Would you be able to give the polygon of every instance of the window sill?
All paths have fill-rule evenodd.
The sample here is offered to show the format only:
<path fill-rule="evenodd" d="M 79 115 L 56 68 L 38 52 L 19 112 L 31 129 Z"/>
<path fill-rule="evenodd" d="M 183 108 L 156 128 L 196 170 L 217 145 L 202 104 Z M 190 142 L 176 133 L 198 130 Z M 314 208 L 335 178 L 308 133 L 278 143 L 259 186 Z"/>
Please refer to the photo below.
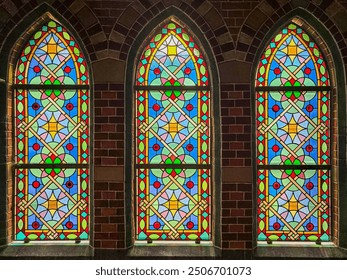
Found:
<path fill-rule="evenodd" d="M 65 259 L 69 258 L 74 259 L 88 259 L 93 257 L 94 251 L 90 245 L 86 244 L 77 244 L 73 243 L 69 244 L 33 244 L 20 244 L 15 243 L 0 247 L 0 259 L 9 259 L 13 258 L 20 259 L 36 259 L 46 258 L 53 259 Z"/>
<path fill-rule="evenodd" d="M 298 245 L 294 246 L 284 245 L 286 246 L 274 244 L 272 245 L 258 245 L 255 250 L 255 254 L 254 255 L 255 259 L 347 259 L 347 250 L 333 245 L 328 246 L 326 245 Z"/>
<path fill-rule="evenodd" d="M 195 258 L 199 259 L 204 258 L 210 259 L 219 258 L 221 254 L 220 249 L 214 247 L 211 243 L 193 244 L 186 244 L 171 242 L 173 243 L 153 243 L 149 244 L 145 243 L 136 243 L 133 247 L 129 249 L 127 253 L 127 257 L 132 258 L 158 258 L 156 257 L 165 258 Z"/>

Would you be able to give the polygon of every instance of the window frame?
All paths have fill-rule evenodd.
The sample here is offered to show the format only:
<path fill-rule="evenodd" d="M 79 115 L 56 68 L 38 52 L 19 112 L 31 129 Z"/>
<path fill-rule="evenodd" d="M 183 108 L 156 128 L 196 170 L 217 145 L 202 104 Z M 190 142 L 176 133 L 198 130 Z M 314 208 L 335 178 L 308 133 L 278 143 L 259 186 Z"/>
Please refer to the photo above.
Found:
<path fill-rule="evenodd" d="M 201 97 L 198 96 L 203 94 L 201 93 L 206 91 L 208 98 L 208 114 L 209 116 L 206 121 L 208 124 L 211 122 L 210 109 L 211 105 L 210 100 L 211 89 L 208 76 L 207 80 L 208 84 L 207 85 L 185 86 L 168 86 L 164 85 L 158 86 L 148 85 L 148 81 L 142 82 L 146 85 L 134 85 L 134 90 L 138 95 L 141 91 L 148 95 L 150 91 L 180 91 L 184 96 L 184 92 L 190 91 L 194 92 L 198 95 L 197 99 L 197 103 L 203 102 Z M 188 164 L 184 163 L 178 164 L 162 164 L 164 163 L 156 164 L 151 163 L 143 164 L 135 164 L 135 174 L 142 169 L 147 171 L 148 173 L 152 170 L 174 169 L 192 170 L 196 170 L 198 178 L 199 178 L 203 175 L 199 175 L 200 172 L 205 172 L 202 170 L 208 170 L 209 175 L 212 169 L 211 160 L 211 148 L 210 150 L 211 142 L 211 137 L 208 140 L 208 159 L 205 159 L 206 163 L 205 164 L 201 163 Z M 191 39 L 192 37 L 189 31 L 184 27 L 182 27 L 174 18 L 169 21 L 165 23 L 162 23 L 161 27 L 156 29 L 153 34 L 157 34 L 167 25 L 173 23 L 177 25 L 176 29 L 185 28 L 185 30 L 189 35 Z M 209 180 L 207 193 L 209 194 L 208 200 L 211 201 L 212 186 L 214 184 Z M 164 240 L 159 239 L 164 242 L 173 241 L 179 241 L 183 242 L 190 241 L 189 239 L 183 240 L 174 238 L 170 240 L 170 237 Z M 210 202 L 208 206 L 209 208 L 209 218 L 208 216 L 209 224 L 209 228 L 211 228 L 211 213 L 212 203 Z M 212 126 L 208 125 L 206 130 L 208 131 L 207 135 L 210 135 L 211 127 Z M 134 147 L 137 147 L 136 143 L 138 140 L 138 138 L 134 136 Z M 208 234 L 210 238 L 209 240 L 200 240 L 203 242 L 211 240 L 211 230 Z M 149 154 L 150 150 L 150 147 L 145 147 L 146 152 Z M 200 159 L 198 154 L 194 159 L 198 162 Z M 148 75 L 151 70 L 148 68 L 146 73 L 145 71 L 145 75 Z M 144 110 L 148 111 L 150 110 L 148 104 Z M 138 212 L 140 207 L 140 206 L 136 204 L 135 206 Z M 141 130 L 141 128 L 136 126 L 135 123 L 136 131 Z M 202 190 L 200 188 L 198 185 L 197 189 L 198 193 Z M 198 84 L 205 83 L 198 79 Z M 135 186 L 138 179 L 138 176 L 136 176 L 135 181 Z M 202 199 L 198 201 L 198 205 L 202 201 L 207 201 Z M 169 105 L 163 109 L 164 111 L 171 106 Z M 201 117 L 199 112 L 197 115 L 198 119 Z M 141 65 L 141 62 L 139 61 L 137 68 Z M 206 122 L 202 121 L 196 126 Z M 136 122 L 138 121 L 137 115 L 135 118 Z M 157 242 L 157 240 L 153 240 L 152 242 Z M 188 56 L 193 59 L 192 55 Z M 170 236 L 171 232 L 166 235 Z M 150 231 L 147 227 L 146 231 Z M 198 238 L 196 242 L 200 242 Z M 149 42 L 147 40 L 147 47 Z M 156 53 L 154 50 L 152 54 Z M 140 241 L 138 238 L 136 242 Z M 136 102 L 139 100 L 136 98 Z M 185 218 L 182 218 L 181 222 Z M 200 53 L 202 51 L 199 49 Z M 137 228 L 139 226 L 137 223 Z M 163 229 L 164 233 L 166 231 Z M 133 160 L 136 162 L 136 159 Z M 142 53 L 144 53 L 144 49 Z M 208 69 L 208 65 L 206 65 Z M 138 69 L 136 73 L 138 73 Z M 199 141 L 199 139 L 196 140 Z M 200 219 L 200 217 L 197 218 Z M 165 220 L 165 218 L 162 219 Z M 178 234 L 178 232 L 175 233 Z"/>
<path fill-rule="evenodd" d="M 14 148 L 12 144 L 14 132 L 13 134 L 12 124 L 14 120 L 13 109 L 14 100 L 13 97 L 13 84 L 15 67 L 21 51 L 22 46 L 25 45 L 34 32 L 46 22 L 50 20 L 57 21 L 65 27 L 79 45 L 80 49 L 84 56 L 90 74 L 89 79 L 89 105 L 90 119 L 89 132 L 92 136 L 94 131 L 93 124 L 93 80 L 92 71 L 89 54 L 86 50 L 83 43 L 71 24 L 62 18 L 57 11 L 47 4 L 44 4 L 31 11 L 18 23 L 14 29 L 10 31 L 3 44 L 0 54 L 1 61 L 8 61 L 0 65 L 0 96 L 1 104 L 0 112 L 6 123 L 6 128 L 0 130 L 6 144 L 2 145 L 4 155 L 1 159 L 0 166 L 0 178 L 6 183 L 6 187 L 0 189 L 0 208 L 4 210 L 0 214 L 0 247 L 1 245 L 0 256 L 10 257 L 13 256 L 19 257 L 36 256 L 48 257 L 52 256 L 59 257 L 85 257 L 92 256 L 94 252 L 92 247 L 94 231 L 93 200 L 94 195 L 93 191 L 94 179 L 93 165 L 94 143 L 92 138 L 89 139 L 90 158 L 89 165 L 89 207 L 90 211 L 89 226 L 89 239 L 85 241 L 72 241 L 76 243 L 68 242 L 76 248 L 72 251 L 65 246 L 66 241 L 49 243 L 43 242 L 32 242 L 29 247 L 25 242 L 18 243 L 14 241 L 14 188 L 12 172 L 14 160 Z"/>
<path fill-rule="evenodd" d="M 332 242 L 327 247 L 307 244 L 308 249 L 305 253 L 298 247 L 296 242 L 281 242 L 274 247 L 266 243 L 259 243 L 257 239 L 257 235 L 258 224 L 257 219 L 253 219 L 253 241 L 256 257 L 291 257 L 300 256 L 309 258 L 313 256 L 325 258 L 340 255 L 337 247 L 347 248 L 347 228 L 346 224 L 339 221 L 347 218 L 347 195 L 342 186 L 346 186 L 347 181 L 344 175 L 346 168 L 346 113 L 345 106 L 346 106 L 344 66 L 340 51 L 328 29 L 316 18 L 309 12 L 301 8 L 297 8 L 278 20 L 275 25 L 270 28 L 264 37 L 256 53 L 253 64 L 251 76 L 251 91 L 254 97 L 251 99 L 253 124 L 252 135 L 253 142 L 252 145 L 253 186 L 253 217 L 257 217 L 257 211 L 258 207 L 257 198 L 257 156 L 256 133 L 257 127 L 255 122 L 256 118 L 256 93 L 255 84 L 258 64 L 262 55 L 268 44 L 283 26 L 296 19 L 303 21 L 310 31 L 305 28 L 313 38 L 318 37 L 320 41 L 315 40 L 325 55 L 327 50 L 329 51 L 329 61 L 326 61 L 330 70 L 330 76 L 332 88 L 331 91 L 332 96 L 331 103 L 333 109 L 331 112 L 331 123 L 336 121 L 337 125 L 331 129 L 331 149 L 332 153 L 331 157 L 332 167 L 331 172 L 332 192 L 331 197 L 334 197 L 336 201 L 332 207 Z M 326 49 L 322 48 L 321 43 L 328 47 Z M 310 33 L 314 31 L 314 35 Z"/>
<path fill-rule="evenodd" d="M 301 92 L 307 92 L 311 91 L 316 92 L 317 96 L 316 98 L 319 107 L 320 102 L 319 98 L 320 92 L 325 92 L 330 97 L 329 101 L 330 108 L 331 107 L 331 101 L 332 97 L 331 93 L 332 91 L 332 87 L 330 83 L 330 75 L 328 80 L 329 86 L 267 86 L 256 86 L 254 91 L 258 94 L 266 96 L 265 98 L 272 94 L 270 92 L 286 92 L 290 91 Z M 328 146 L 329 154 L 329 164 L 318 164 L 318 162 L 321 158 L 320 155 L 317 155 L 317 164 L 312 165 L 307 165 L 300 163 L 299 165 L 295 165 L 295 170 L 299 170 L 303 172 L 310 170 L 314 171 L 319 172 L 319 170 L 323 170 L 327 171 L 327 173 L 331 174 L 331 151 L 330 147 L 331 139 L 329 139 L 329 148 Z M 258 172 L 262 171 L 269 173 L 273 170 L 279 170 L 283 173 L 290 170 L 294 170 L 293 165 L 268 164 L 258 164 L 257 167 Z M 282 31 L 284 29 L 288 29 L 292 23 L 294 25 L 299 29 L 301 26 L 293 21 L 290 21 L 287 25 L 283 26 L 280 30 L 275 36 L 278 36 L 278 34 L 283 34 Z M 329 119 L 328 136 L 332 130 L 331 117 Z M 281 143 L 281 139 L 277 139 L 275 135 L 272 136 L 284 146 L 285 149 L 285 144 Z M 329 217 L 329 231 L 331 231 L 331 217 Z M 331 182 L 330 177 L 329 182 L 329 193 L 330 196 Z M 273 61 L 273 60 L 268 60 L 269 68 Z M 293 236 L 291 241 L 296 241 L 301 242 L 300 240 L 296 240 Z M 291 239 L 291 233 L 286 233 L 288 234 L 287 238 Z M 330 213 L 331 204 L 328 204 L 328 210 Z M 264 109 L 267 115 L 269 107 Z M 318 116 L 318 122 L 322 122 L 320 116 Z M 269 190 L 269 185 L 265 186 L 266 190 Z M 272 128 L 272 122 L 267 126 Z M 310 35 L 310 42 L 314 41 Z M 272 52 L 270 56 L 274 56 L 275 52 Z M 284 108 L 284 111 L 291 106 L 289 104 L 288 107 Z M 325 58 L 323 53 L 323 62 L 325 62 Z M 270 200 L 269 204 L 271 205 L 274 203 Z M 315 67 L 317 67 L 316 62 L 313 62 Z M 317 186 L 318 191 L 322 186 Z M 258 129 L 258 133 L 262 133 L 259 128 Z M 306 30 L 303 28 L 305 34 L 307 34 Z M 317 140 L 318 142 L 321 138 L 319 136 Z M 330 70 L 327 66 L 327 71 L 330 72 Z M 282 240 L 276 241 L 277 242 L 283 242 Z M 273 241 L 267 240 L 268 243 Z M 265 75 L 265 79 L 269 78 Z M 329 109 L 329 113 L 331 112 L 331 108 Z M 259 151 L 259 147 L 257 147 L 257 151 Z M 287 242 L 291 242 L 289 240 L 285 240 Z M 322 241 L 318 240 L 317 242 L 319 243 Z M 268 158 L 271 155 L 267 154 Z M 276 46 L 276 52 L 278 51 Z M 310 56 L 311 60 L 312 58 L 311 54 Z M 293 178 L 294 181 L 297 178 Z M 270 210 L 268 210 L 264 213 L 266 213 Z M 320 232 L 320 229 L 316 230 Z M 319 197 L 317 204 L 320 199 Z M 261 206 L 259 204 L 258 208 Z M 309 142 L 305 141 L 304 143 Z M 259 62 L 259 66 L 261 65 Z M 282 66 L 283 68 L 286 66 Z M 319 81 L 317 78 L 317 82 Z M 268 138 L 264 136 L 266 139 Z M 291 150 L 287 150 L 291 152 Z M 292 230 L 296 230 L 292 228 Z M 316 176 L 319 177 L 319 175 Z M 304 221 L 304 219 L 301 220 Z M 264 225 L 269 226 L 270 225 Z"/>
<path fill-rule="evenodd" d="M 172 6 L 167 9 L 158 15 L 147 24 L 139 33 L 130 49 L 127 61 L 125 85 L 126 107 L 126 128 L 125 143 L 133 143 L 134 135 L 134 130 L 133 126 L 135 117 L 134 107 L 135 93 L 133 86 L 135 83 L 135 74 L 137 63 L 141 54 L 139 50 L 144 49 L 144 44 L 158 25 L 161 25 L 173 17 L 180 25 L 189 29 L 195 41 L 198 42 L 200 49 L 203 51 L 206 62 L 209 68 L 211 90 L 211 128 L 211 157 L 212 173 L 211 178 L 214 182 L 212 193 L 212 204 L 213 206 L 211 218 L 213 220 L 212 229 L 212 238 L 209 246 L 216 246 L 221 247 L 221 232 L 219 229 L 221 216 L 220 215 L 220 208 L 221 196 L 220 187 L 221 181 L 220 158 L 220 136 L 219 91 L 219 75 L 216 61 L 211 48 L 203 33 L 196 24 L 181 11 L 177 8 Z M 145 255 L 148 247 L 144 246 L 144 251 L 140 250 L 138 246 L 134 247 L 135 243 L 135 227 L 134 220 L 135 216 L 134 201 L 135 196 L 134 183 L 135 178 L 134 169 L 134 159 L 135 151 L 133 145 L 126 145 L 125 169 L 126 191 L 126 245 L 133 248 L 136 256 L 143 254 Z M 186 254 L 179 249 L 175 250 L 176 246 L 170 246 L 170 251 L 174 251 L 173 255 L 179 255 Z M 178 249 L 182 243 L 174 241 Z M 210 250 L 204 252 L 203 255 L 211 255 Z M 164 241 L 166 245 L 168 241 Z"/>
<path fill-rule="evenodd" d="M 79 81 L 80 77 L 77 77 L 77 84 L 65 85 L 27 84 L 19 84 L 15 83 L 17 76 L 14 72 L 13 79 L 14 79 L 12 87 L 14 104 L 13 105 L 13 133 L 12 140 L 14 151 L 13 153 L 14 159 L 12 176 L 15 182 L 17 177 L 16 175 L 16 171 L 21 169 L 28 170 L 28 178 L 30 169 L 53 168 L 61 167 L 61 169 L 75 169 L 75 171 L 78 175 L 79 170 L 88 170 L 88 200 L 90 200 L 90 195 L 89 191 L 90 187 L 89 177 L 90 163 L 89 159 L 87 163 L 78 163 L 78 157 L 76 163 L 72 164 L 72 163 L 49 164 L 41 163 L 36 164 L 30 163 L 18 163 L 16 157 L 16 150 L 15 148 L 17 139 L 16 134 L 16 99 L 15 95 L 17 90 L 23 90 L 28 95 L 30 90 L 63 90 L 61 91 L 72 90 L 76 91 L 77 98 L 78 100 L 84 89 L 87 93 L 88 99 L 89 102 L 90 92 L 89 73 L 89 69 L 87 69 L 88 75 L 88 82 L 84 84 L 80 84 Z M 70 37 L 70 31 L 56 19 L 49 19 L 39 26 L 40 27 L 46 25 L 48 28 L 50 22 L 52 22 L 63 27 Z M 88 106 L 88 140 L 90 140 L 90 106 Z M 72 240 L 59 240 L 53 239 L 48 241 L 50 242 L 62 241 L 67 242 L 80 242 L 79 238 Z M 90 215 L 88 215 L 88 239 L 89 241 L 90 223 Z M 29 38 L 32 38 L 33 35 L 41 29 L 36 28 L 34 32 L 30 32 Z M 23 51 L 24 48 L 29 41 L 24 41 L 24 42 L 19 49 Z M 17 65 L 21 59 L 21 57 L 18 58 L 14 67 L 15 72 L 17 70 Z M 85 63 L 86 59 L 83 52 L 79 46 L 79 51 L 82 53 Z M 14 233 L 14 242 L 21 242 L 21 240 L 15 240 L 16 230 Z M 25 238 L 22 242 L 34 242 Z M 77 117 L 81 117 L 81 112 L 77 112 Z M 46 239 L 42 240 L 34 240 L 37 242 L 47 241 Z M 14 190 L 16 190 L 16 184 L 14 181 L 13 184 Z M 30 51 L 37 50 L 37 45 Z M 29 137 L 26 137 L 27 144 L 28 146 Z M 15 202 L 14 204 L 17 212 L 17 206 Z M 88 212 L 90 212 L 89 205 L 88 203 Z M 16 214 L 14 213 L 14 219 L 16 219 Z M 74 66 L 76 67 L 77 63 L 75 61 Z M 80 143 L 76 149 L 80 148 Z M 27 76 L 22 79 L 26 80 Z M 75 41 L 75 37 L 71 38 Z M 77 227 L 81 227 L 79 223 Z M 28 59 L 28 64 L 31 62 Z M 30 116 L 28 113 L 26 117 Z M 87 149 L 90 149 L 90 145 Z M 76 187 L 80 189 L 80 186 Z M 13 197 L 16 197 L 15 193 Z M 79 139 L 77 139 L 78 143 Z"/>

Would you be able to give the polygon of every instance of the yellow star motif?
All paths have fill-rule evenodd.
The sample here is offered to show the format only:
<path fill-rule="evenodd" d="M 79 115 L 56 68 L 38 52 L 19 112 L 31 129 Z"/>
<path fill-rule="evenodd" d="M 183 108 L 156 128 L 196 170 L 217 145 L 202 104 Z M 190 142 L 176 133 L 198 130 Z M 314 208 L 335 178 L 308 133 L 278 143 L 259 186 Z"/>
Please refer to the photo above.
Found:
<path fill-rule="evenodd" d="M 49 199 L 41 205 L 43 206 L 48 209 L 48 210 L 51 214 L 53 216 L 57 209 L 64 205 L 63 203 L 59 202 L 57 198 L 55 196 L 53 192 L 52 193 Z"/>
<path fill-rule="evenodd" d="M 304 205 L 297 201 L 293 193 L 291 197 L 283 206 L 283 207 L 287 209 L 292 215 L 294 217 L 297 212 L 304 207 Z"/>
<path fill-rule="evenodd" d="M 287 46 L 283 49 L 284 53 L 286 53 L 291 59 L 292 60 L 299 54 L 303 51 L 302 49 L 298 47 L 298 46 L 294 41 L 292 38 L 291 40 Z"/>
<path fill-rule="evenodd" d="M 64 126 L 59 123 L 56 119 L 54 115 L 52 115 L 49 121 L 42 126 L 42 128 L 46 130 L 50 135 L 52 138 L 53 139 L 59 130 L 61 130 Z"/>
<path fill-rule="evenodd" d="M 171 136 L 173 140 L 177 133 L 178 132 L 184 128 L 184 126 L 183 126 L 178 122 L 176 120 L 173 115 L 171 119 L 167 124 L 163 126 L 163 130 L 164 128 Z"/>
<path fill-rule="evenodd" d="M 176 56 L 177 54 L 177 46 L 175 45 L 168 45 L 167 50 L 167 55 L 172 56 Z"/>
<path fill-rule="evenodd" d="M 287 125 L 282 128 L 284 131 L 288 133 L 292 140 L 294 140 L 295 136 L 301 131 L 304 129 L 304 128 L 299 125 L 295 120 L 293 116 L 292 117 Z"/>
<path fill-rule="evenodd" d="M 51 37 L 46 45 L 44 45 L 41 49 L 49 55 L 52 60 L 53 60 L 57 53 L 64 49 L 63 48 L 59 46 L 57 42 L 54 39 L 52 35 Z"/>
<path fill-rule="evenodd" d="M 164 206 L 168 209 L 169 209 L 173 216 L 176 214 L 177 210 L 181 208 L 184 204 L 180 202 L 174 193 L 173 193 L 170 199 L 162 205 Z"/>

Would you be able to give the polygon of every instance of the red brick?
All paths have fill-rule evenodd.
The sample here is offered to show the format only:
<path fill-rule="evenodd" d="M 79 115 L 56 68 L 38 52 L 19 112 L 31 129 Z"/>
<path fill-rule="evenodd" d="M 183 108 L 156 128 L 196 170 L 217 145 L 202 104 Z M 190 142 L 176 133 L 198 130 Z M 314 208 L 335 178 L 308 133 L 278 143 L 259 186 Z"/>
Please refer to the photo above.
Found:
<path fill-rule="evenodd" d="M 108 107 L 104 107 L 102 109 L 101 107 L 101 112 L 100 114 L 104 115 L 102 116 L 116 115 L 116 108 Z"/>
<path fill-rule="evenodd" d="M 101 243 L 100 247 L 103 248 L 108 249 L 117 248 L 117 242 L 115 241 L 106 240 L 102 240 Z"/>
<path fill-rule="evenodd" d="M 95 200 L 94 202 L 94 206 L 97 207 L 106 207 L 108 206 L 108 202 L 104 200 Z"/>
<path fill-rule="evenodd" d="M 242 208 L 252 208 L 252 201 L 237 201 L 237 207 Z"/>
<path fill-rule="evenodd" d="M 124 201 L 122 200 L 111 200 L 109 203 L 110 206 L 115 207 L 123 207 L 124 205 Z"/>
<path fill-rule="evenodd" d="M 124 192 L 116 192 L 116 199 L 120 200 L 124 199 Z"/>
<path fill-rule="evenodd" d="M 94 237 L 96 240 L 108 239 L 109 237 L 109 233 L 96 233 L 95 232 Z"/>
<path fill-rule="evenodd" d="M 240 142 L 232 142 L 228 145 L 230 145 L 230 149 L 236 150 L 239 149 L 243 149 L 244 143 Z"/>
<path fill-rule="evenodd" d="M 106 182 L 97 182 L 96 184 L 95 182 L 94 189 L 97 190 L 101 191 L 104 190 L 108 190 L 109 184 Z"/>
<path fill-rule="evenodd" d="M 252 233 L 238 233 L 238 239 L 241 240 L 246 240 L 244 241 L 248 240 L 251 240 L 252 238 Z"/>
<path fill-rule="evenodd" d="M 110 222 L 114 224 L 118 224 L 124 222 L 124 218 L 123 216 L 120 216 L 116 217 L 110 217 Z"/>
<path fill-rule="evenodd" d="M 230 216 L 236 217 L 245 216 L 245 212 L 244 209 L 231 209 L 230 212 Z"/>
<path fill-rule="evenodd" d="M 238 217 L 238 224 L 252 224 L 252 217 Z"/>
<path fill-rule="evenodd" d="M 222 224 L 237 224 L 237 218 L 229 217 L 222 217 Z"/>
<path fill-rule="evenodd" d="M 245 246 L 245 242 L 237 241 L 230 241 L 229 243 L 230 247 L 228 248 L 237 249 L 243 249 L 247 246 Z"/>
<path fill-rule="evenodd" d="M 109 219 L 108 217 L 100 216 L 102 217 L 95 215 L 95 223 L 102 224 L 109 223 Z M 96 232 L 101 232 L 101 227 L 100 225 L 100 230 L 97 231 L 96 229 Z"/>
<path fill-rule="evenodd" d="M 110 183 L 109 185 L 109 189 L 112 190 L 120 191 L 123 190 L 123 184 L 121 183 Z M 118 197 L 117 198 L 118 200 Z"/>
<path fill-rule="evenodd" d="M 230 162 L 229 166 L 244 166 L 243 161 L 242 159 L 232 159 L 228 162 Z"/>
<path fill-rule="evenodd" d="M 114 192 L 103 192 L 101 196 L 102 196 L 102 199 L 115 199 L 116 197 L 116 193 Z"/>
<path fill-rule="evenodd" d="M 116 160 L 116 158 L 102 158 L 101 160 L 101 164 L 104 165 L 117 165 Z"/>
<path fill-rule="evenodd" d="M 101 145 L 100 144 L 101 148 L 116 148 L 116 141 L 107 141 L 103 140 L 105 141 L 100 141 Z"/>
<path fill-rule="evenodd" d="M 108 155 L 107 150 L 103 150 L 100 149 L 96 150 L 95 149 L 94 156 L 107 156 Z"/>
<path fill-rule="evenodd" d="M 235 208 L 236 206 L 236 201 L 222 201 L 222 208 Z"/>
<path fill-rule="evenodd" d="M 116 225 L 114 224 L 102 224 L 101 226 L 102 232 L 116 232 Z"/>
<path fill-rule="evenodd" d="M 231 111 L 232 115 L 235 116 L 242 116 L 243 114 L 243 108 L 233 108 Z M 234 132 L 236 132 L 235 130 Z"/>
<path fill-rule="evenodd" d="M 118 92 L 112 91 L 102 91 L 101 94 L 101 98 L 106 100 L 107 99 L 116 99 L 117 93 Z"/>
<path fill-rule="evenodd" d="M 222 239 L 224 240 L 228 240 L 228 241 L 232 240 L 236 240 L 237 236 L 237 234 L 235 233 L 231 233 L 227 232 L 229 233 L 222 233 Z"/>
<path fill-rule="evenodd" d="M 244 198 L 244 193 L 240 192 L 234 192 L 230 193 L 230 199 L 233 200 L 243 200 Z"/>
<path fill-rule="evenodd" d="M 222 192 L 222 200 L 225 201 L 230 199 L 230 193 L 228 192 Z"/>
<path fill-rule="evenodd" d="M 115 132 L 116 130 L 116 125 L 114 124 L 102 124 L 101 128 L 103 132 Z"/>
<path fill-rule="evenodd" d="M 229 231 L 232 232 L 244 232 L 244 226 L 242 225 L 230 225 L 229 227 Z"/>
<path fill-rule="evenodd" d="M 119 216 L 123 216 L 125 211 L 124 212 L 124 208 L 117 208 L 116 211 L 116 215 Z"/>

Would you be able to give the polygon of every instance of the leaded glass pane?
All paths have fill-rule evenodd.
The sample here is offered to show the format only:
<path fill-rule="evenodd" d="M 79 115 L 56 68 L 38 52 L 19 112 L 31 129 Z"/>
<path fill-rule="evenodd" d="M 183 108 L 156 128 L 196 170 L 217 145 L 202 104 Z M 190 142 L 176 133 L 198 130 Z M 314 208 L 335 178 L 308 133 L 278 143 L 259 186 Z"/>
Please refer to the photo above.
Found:
<path fill-rule="evenodd" d="M 259 63 L 256 82 L 256 86 L 326 86 L 330 85 L 327 67 L 323 56 L 317 45 L 303 29 L 292 23 L 282 29 L 280 33 L 273 38 L 263 54 Z"/>
<path fill-rule="evenodd" d="M 24 48 L 20 58 L 17 64 L 16 71 L 15 84 L 22 84 L 69 85 L 78 84 L 89 84 L 89 76 L 85 59 L 79 46 L 70 34 L 58 22 L 50 21 L 41 27 L 28 42 Z"/>
<path fill-rule="evenodd" d="M 171 22 L 161 28 L 161 32 L 153 37 L 143 52 L 137 69 L 136 84 L 136 144 L 136 213 L 136 240 L 210 240 L 211 236 L 210 143 L 210 97 L 208 73 L 206 64 L 201 51 L 188 33 L 176 23 Z"/>
<path fill-rule="evenodd" d="M 258 241 L 330 241 L 330 99 L 330 83 L 326 63 L 318 47 L 301 27 L 294 24 L 290 24 L 284 28 L 271 41 L 264 53 L 258 66 L 256 85 L 257 133 L 258 197 Z"/>
<path fill-rule="evenodd" d="M 65 240 L 88 239 L 89 233 L 89 216 L 88 169 L 79 169 L 65 168 L 60 167 L 55 167 L 20 169 L 16 169 L 15 173 L 16 179 L 16 194 L 15 198 L 16 206 L 16 225 L 15 240 Z"/>
<path fill-rule="evenodd" d="M 88 95 L 88 90 L 66 90 L 62 89 L 56 90 L 33 90 L 15 89 L 16 109 L 16 139 L 17 143 L 15 151 L 16 161 L 19 164 L 38 164 L 43 163 L 47 164 L 51 163 L 58 164 L 75 164 L 79 163 L 86 164 L 89 162 L 89 142 Z M 54 92 L 59 92 L 59 95 L 55 95 Z"/>
<path fill-rule="evenodd" d="M 154 164 L 207 164 L 210 162 L 209 155 L 210 138 L 208 129 L 209 125 L 209 92 L 205 91 L 175 91 L 178 97 L 173 99 L 169 98 L 164 91 L 155 91 L 137 91 L 138 102 L 137 113 L 138 118 L 137 123 L 137 163 Z"/>
<path fill-rule="evenodd" d="M 296 169 L 264 170 L 258 169 L 258 176 L 258 240 L 261 241 L 329 241 L 330 239 L 330 196 L 329 192 L 330 178 L 330 170 L 304 170 Z"/>
<path fill-rule="evenodd" d="M 15 100 L 15 174 L 16 219 L 15 240 L 62 240 L 89 239 L 89 174 L 88 170 L 89 158 L 89 104 L 88 73 L 85 60 L 78 45 L 70 34 L 58 23 L 54 21 L 50 21 L 39 29 L 30 39 L 24 48 L 18 61 L 16 69 L 14 96 Z"/>
<path fill-rule="evenodd" d="M 137 175 L 138 219 L 137 224 L 138 240 L 209 240 L 211 231 L 210 218 L 211 209 L 210 206 L 211 198 L 209 190 L 210 178 L 209 170 L 199 169 L 183 169 L 178 164 L 177 168 L 157 169 L 137 169 Z"/>
<path fill-rule="evenodd" d="M 171 22 L 161 29 L 161 32 L 155 35 L 145 49 L 140 59 L 137 72 L 137 85 L 187 86 L 200 85 L 208 85 L 209 81 L 209 75 L 206 64 L 201 51 L 190 35 L 181 27 L 177 23 Z"/>

